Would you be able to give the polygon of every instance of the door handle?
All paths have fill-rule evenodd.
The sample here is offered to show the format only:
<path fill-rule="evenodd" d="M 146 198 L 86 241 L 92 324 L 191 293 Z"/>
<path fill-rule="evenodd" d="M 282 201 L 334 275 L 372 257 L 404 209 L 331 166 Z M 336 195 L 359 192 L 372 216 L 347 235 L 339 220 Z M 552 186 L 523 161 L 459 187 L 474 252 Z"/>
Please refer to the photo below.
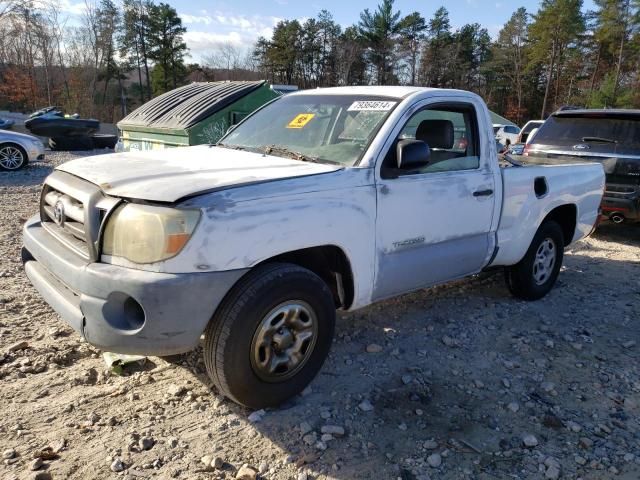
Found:
<path fill-rule="evenodd" d="M 493 190 L 491 189 L 488 189 L 484 190 L 480 190 L 473 192 L 473 196 L 475 197 L 486 196 L 490 196 L 493 194 Z"/>

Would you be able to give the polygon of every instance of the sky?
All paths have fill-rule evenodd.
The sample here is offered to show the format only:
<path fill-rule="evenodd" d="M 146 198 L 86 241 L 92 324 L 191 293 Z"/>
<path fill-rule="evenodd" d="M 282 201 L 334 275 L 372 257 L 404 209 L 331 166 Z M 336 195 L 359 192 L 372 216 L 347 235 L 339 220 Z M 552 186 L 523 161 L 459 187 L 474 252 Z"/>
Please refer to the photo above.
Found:
<path fill-rule="evenodd" d="M 191 52 L 191 61 L 200 61 L 220 45 L 228 43 L 242 50 L 250 49 L 257 38 L 261 36 L 269 38 L 275 25 L 281 20 L 288 19 L 304 20 L 316 16 L 321 10 L 326 9 L 332 13 L 336 22 L 345 27 L 358 22 L 360 12 L 367 8 L 373 11 L 377 6 L 379 0 L 228 0 L 221 1 L 203 0 L 161 0 L 171 5 L 177 10 L 187 30 L 185 40 Z M 495 38 L 502 26 L 516 9 L 523 5 L 531 14 L 538 10 L 540 0 L 522 0 L 514 2 L 503 0 L 451 0 L 447 2 L 438 0 L 395 0 L 395 7 L 404 15 L 417 11 L 429 20 L 438 8 L 443 5 L 449 10 L 451 24 L 454 29 L 468 23 L 479 23 L 488 30 L 491 36 Z M 76 15 L 85 8 L 84 0 L 60 0 L 64 10 Z M 583 0 L 585 10 L 594 8 L 593 0 Z"/>
<path fill-rule="evenodd" d="M 314 17 L 324 8 L 333 14 L 335 21 L 345 27 L 357 22 L 361 11 L 367 8 L 374 11 L 377 5 L 377 0 L 302 0 L 240 0 L 236 1 L 178 0 L 167 0 L 177 10 L 188 30 L 186 37 L 187 44 L 191 50 L 192 60 L 197 61 L 222 43 L 229 43 L 241 49 L 250 48 L 259 36 L 270 37 L 273 27 L 282 19 L 304 19 Z M 519 6 L 523 6 L 530 12 L 536 12 L 540 2 L 536 0 L 523 0 L 515 3 L 504 0 L 455 0 L 447 2 L 428 0 L 396 0 L 395 7 L 405 15 L 415 11 L 419 12 L 427 19 L 431 17 L 437 8 L 443 5 L 449 10 L 451 24 L 454 29 L 468 23 L 481 23 L 495 39 L 502 26 Z M 584 9 L 593 9 L 593 1 L 584 0 Z"/>

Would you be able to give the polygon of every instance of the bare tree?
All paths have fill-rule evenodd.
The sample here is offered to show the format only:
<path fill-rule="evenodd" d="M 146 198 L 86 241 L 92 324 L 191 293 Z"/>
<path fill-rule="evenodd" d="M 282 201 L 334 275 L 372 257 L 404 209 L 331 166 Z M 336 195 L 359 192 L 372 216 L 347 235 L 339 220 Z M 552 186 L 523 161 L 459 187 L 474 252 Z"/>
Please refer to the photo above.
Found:
<path fill-rule="evenodd" d="M 58 3 L 49 3 L 46 10 L 46 14 L 49 20 L 55 51 L 63 82 L 67 106 L 71 103 L 71 98 L 65 63 L 63 55 L 62 41 L 63 33 L 66 29 L 67 18 L 60 20 L 60 11 Z"/>
<path fill-rule="evenodd" d="M 0 0 L 0 19 L 13 13 L 14 13 L 24 6 L 25 3 L 24 0 Z"/>
<path fill-rule="evenodd" d="M 230 42 L 225 42 L 220 45 L 219 48 L 212 53 L 204 57 L 204 65 L 211 68 L 226 71 L 225 80 L 235 80 L 235 73 L 241 66 L 242 50 Z"/>

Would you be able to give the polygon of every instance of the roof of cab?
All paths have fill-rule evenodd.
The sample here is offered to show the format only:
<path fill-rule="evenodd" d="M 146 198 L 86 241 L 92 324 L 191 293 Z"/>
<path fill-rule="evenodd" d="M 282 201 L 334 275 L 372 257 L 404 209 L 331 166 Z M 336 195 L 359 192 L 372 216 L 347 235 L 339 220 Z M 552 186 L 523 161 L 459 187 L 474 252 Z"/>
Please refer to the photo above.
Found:
<path fill-rule="evenodd" d="M 292 95 L 324 95 L 328 94 L 341 95 L 367 95 L 382 96 L 398 98 L 404 98 L 414 93 L 430 91 L 437 91 L 443 89 L 409 86 L 345 86 L 343 87 L 333 87 L 302 90 L 289 94 Z"/>

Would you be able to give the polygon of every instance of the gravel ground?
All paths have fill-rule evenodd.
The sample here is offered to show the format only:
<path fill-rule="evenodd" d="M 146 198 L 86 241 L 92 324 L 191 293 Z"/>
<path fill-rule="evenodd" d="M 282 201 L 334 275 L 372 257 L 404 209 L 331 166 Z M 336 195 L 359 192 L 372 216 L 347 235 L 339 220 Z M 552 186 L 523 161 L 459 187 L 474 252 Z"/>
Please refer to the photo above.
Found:
<path fill-rule="evenodd" d="M 570 479 L 640 479 L 640 330 L 640 226 L 603 226 L 594 236 L 570 247 L 557 287 L 543 300 L 527 304 L 510 297 L 500 275 L 484 275 L 446 286 L 425 290 L 339 317 L 333 351 L 320 374 L 303 394 L 276 410 L 250 412 L 220 397 L 208 383 L 200 351 L 169 358 L 150 358 L 142 365 L 127 366 L 122 377 L 108 371 L 99 351 L 86 344 L 52 312 L 26 280 L 20 262 L 20 225 L 36 211 L 40 184 L 54 165 L 84 153 L 50 153 L 50 164 L 34 164 L 22 172 L 0 175 L 0 312 L 0 479 L 166 478 L 197 479 L 255 478 L 274 479 Z"/>

